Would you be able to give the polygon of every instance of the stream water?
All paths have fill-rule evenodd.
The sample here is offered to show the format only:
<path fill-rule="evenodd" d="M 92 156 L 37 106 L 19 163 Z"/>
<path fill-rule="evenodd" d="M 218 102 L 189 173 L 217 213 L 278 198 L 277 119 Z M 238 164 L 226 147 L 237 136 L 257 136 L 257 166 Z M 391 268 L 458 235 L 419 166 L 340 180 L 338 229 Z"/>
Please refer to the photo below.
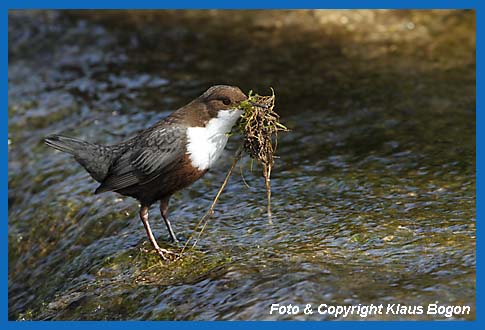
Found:
<path fill-rule="evenodd" d="M 9 318 L 13 320 L 50 319 L 301 320 L 336 319 L 328 314 L 270 315 L 271 304 L 314 305 L 402 304 L 407 306 L 435 304 L 471 306 L 471 314 L 451 316 L 456 319 L 475 319 L 475 17 L 473 11 L 357 11 L 136 11 L 114 12 L 80 11 L 12 11 L 9 16 Z M 151 250 L 138 215 L 137 201 L 111 193 L 93 195 L 97 184 L 70 156 L 46 147 L 41 141 L 47 134 L 60 133 L 104 144 L 117 143 L 154 123 L 214 85 L 224 83 L 265 94 L 274 87 L 280 120 L 292 130 L 280 136 L 272 183 L 272 224 L 266 219 L 265 189 L 260 170 L 245 157 L 235 172 L 195 250 L 181 260 L 169 264 L 161 262 Z M 232 138 L 221 164 L 193 186 L 175 195 L 171 202 L 171 221 L 178 235 L 187 240 L 211 202 L 224 177 L 238 142 L 238 136 Z M 155 206 L 151 211 L 151 225 L 162 247 L 176 249 Z M 443 315 L 424 314 L 418 315 L 372 314 L 366 319 L 445 319 Z M 357 314 L 344 319 L 361 319 Z"/>

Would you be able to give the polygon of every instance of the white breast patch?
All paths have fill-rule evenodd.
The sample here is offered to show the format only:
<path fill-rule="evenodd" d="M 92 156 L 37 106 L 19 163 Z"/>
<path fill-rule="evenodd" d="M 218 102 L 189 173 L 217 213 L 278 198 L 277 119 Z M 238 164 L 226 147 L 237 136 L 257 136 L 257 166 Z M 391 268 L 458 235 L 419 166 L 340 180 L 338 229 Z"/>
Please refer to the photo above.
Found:
<path fill-rule="evenodd" d="M 213 166 L 222 153 L 226 145 L 228 138 L 226 133 L 230 132 L 232 127 L 243 112 L 242 110 L 219 110 L 217 117 L 211 119 L 205 127 L 191 127 L 187 129 L 187 152 L 189 155 L 192 165 L 200 170 L 206 170 Z"/>

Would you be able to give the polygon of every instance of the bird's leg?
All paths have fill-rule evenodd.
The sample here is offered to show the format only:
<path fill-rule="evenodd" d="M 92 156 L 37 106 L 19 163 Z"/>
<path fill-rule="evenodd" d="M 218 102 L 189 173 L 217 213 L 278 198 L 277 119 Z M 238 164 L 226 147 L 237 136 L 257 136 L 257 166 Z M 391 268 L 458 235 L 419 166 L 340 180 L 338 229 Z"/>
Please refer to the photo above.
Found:
<path fill-rule="evenodd" d="M 170 222 L 168 218 L 168 213 L 169 199 L 167 198 L 160 201 L 160 212 L 163 219 L 166 225 L 170 235 L 173 242 L 178 242 L 178 240 L 173 230 Z"/>
<path fill-rule="evenodd" d="M 159 247 L 153 234 L 148 221 L 148 213 L 149 207 L 147 206 L 141 206 L 139 214 L 145 228 L 149 240 L 153 247 L 162 258 L 162 259 L 166 260 L 167 258 L 166 254 L 169 255 L 174 255 L 174 253 L 173 252 Z"/>

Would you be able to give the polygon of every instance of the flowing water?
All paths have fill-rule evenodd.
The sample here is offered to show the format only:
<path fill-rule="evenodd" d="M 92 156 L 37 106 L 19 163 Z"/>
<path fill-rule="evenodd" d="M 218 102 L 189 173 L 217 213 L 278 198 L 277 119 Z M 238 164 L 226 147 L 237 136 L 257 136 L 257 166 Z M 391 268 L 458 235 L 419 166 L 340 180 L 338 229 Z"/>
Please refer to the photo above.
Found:
<path fill-rule="evenodd" d="M 318 305 L 400 304 L 407 306 L 438 304 L 471 306 L 471 314 L 453 314 L 454 319 L 475 319 L 475 17 L 472 11 L 242 11 L 76 12 L 14 11 L 9 14 L 9 314 L 10 320 L 45 319 L 301 320 L 336 319 L 320 313 L 291 315 L 270 314 L 271 304 Z M 264 181 L 258 168 L 246 157 L 237 168 L 196 248 L 180 260 L 167 265 L 152 253 L 138 215 L 137 201 L 111 193 L 92 195 L 97 185 L 70 156 L 46 147 L 41 139 L 48 134 L 60 133 L 104 144 L 116 143 L 151 125 L 215 84 L 224 83 L 269 95 L 269 87 L 276 89 L 278 113 L 292 132 L 281 134 L 272 179 L 272 223 L 266 217 Z M 171 217 L 175 230 L 184 241 L 193 233 L 196 223 L 209 206 L 231 162 L 239 137 L 233 136 L 221 163 L 193 186 L 175 195 L 171 202 Z M 151 225 L 162 247 L 174 249 L 160 215 L 156 206 L 151 209 Z M 444 315 L 427 315 L 371 314 L 367 319 L 444 319 Z M 357 314 L 344 319 L 361 319 Z"/>

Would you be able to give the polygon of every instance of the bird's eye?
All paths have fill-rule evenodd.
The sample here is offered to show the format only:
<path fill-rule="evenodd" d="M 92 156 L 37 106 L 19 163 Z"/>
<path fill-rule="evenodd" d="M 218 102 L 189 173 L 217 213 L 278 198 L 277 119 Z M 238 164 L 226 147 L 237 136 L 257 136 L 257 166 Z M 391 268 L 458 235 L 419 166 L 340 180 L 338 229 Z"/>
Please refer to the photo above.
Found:
<path fill-rule="evenodd" d="M 231 100 L 227 98 L 224 98 L 222 101 L 224 105 L 230 105 L 231 104 Z"/>

